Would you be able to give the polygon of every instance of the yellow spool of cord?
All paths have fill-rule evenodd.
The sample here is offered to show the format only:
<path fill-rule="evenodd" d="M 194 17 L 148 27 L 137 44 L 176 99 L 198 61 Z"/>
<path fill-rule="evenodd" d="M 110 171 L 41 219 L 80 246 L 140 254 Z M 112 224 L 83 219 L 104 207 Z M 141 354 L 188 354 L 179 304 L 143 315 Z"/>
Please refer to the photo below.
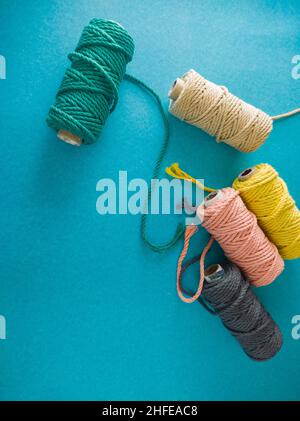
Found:
<path fill-rule="evenodd" d="M 256 215 L 260 226 L 268 237 L 277 247 L 281 256 L 285 259 L 294 259 L 300 257 L 300 212 L 295 204 L 295 202 L 289 193 L 286 183 L 281 179 L 275 169 L 268 164 L 260 164 L 246 170 L 237 178 L 233 181 L 233 188 L 239 191 L 242 198 L 248 209 Z"/>

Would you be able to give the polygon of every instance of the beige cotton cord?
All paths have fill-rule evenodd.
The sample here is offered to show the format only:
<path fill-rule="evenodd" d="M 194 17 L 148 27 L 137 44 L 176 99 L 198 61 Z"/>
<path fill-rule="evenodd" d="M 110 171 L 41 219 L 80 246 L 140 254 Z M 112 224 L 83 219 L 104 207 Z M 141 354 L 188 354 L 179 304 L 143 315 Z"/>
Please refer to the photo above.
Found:
<path fill-rule="evenodd" d="M 217 85 L 207 80 L 194 70 L 191 70 L 179 79 L 177 79 L 169 93 L 170 99 L 169 111 L 178 118 L 203 130 L 212 136 L 216 137 L 217 142 L 224 142 L 238 150 L 245 152 L 252 152 L 259 148 L 264 142 L 272 130 L 274 120 L 290 116 L 300 112 L 300 108 L 287 113 L 272 117 L 261 110 L 247 103 L 230 93 L 226 87 Z"/>

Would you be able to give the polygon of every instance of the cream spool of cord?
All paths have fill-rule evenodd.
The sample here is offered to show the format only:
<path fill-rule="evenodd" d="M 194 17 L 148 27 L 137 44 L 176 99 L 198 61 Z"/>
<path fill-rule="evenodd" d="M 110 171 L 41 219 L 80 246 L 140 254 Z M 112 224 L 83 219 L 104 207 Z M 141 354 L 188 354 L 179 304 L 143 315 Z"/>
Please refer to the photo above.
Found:
<path fill-rule="evenodd" d="M 299 113 L 300 109 L 294 110 L 288 113 L 272 117 L 261 110 L 247 103 L 230 93 L 226 87 L 217 85 L 207 80 L 194 70 L 191 70 L 175 81 L 169 92 L 170 103 L 169 108 L 170 113 L 178 118 L 203 130 L 207 133 L 216 138 L 217 142 L 223 142 L 242 152 L 252 152 L 259 148 L 267 138 L 272 130 L 273 126 L 273 120 L 275 120 Z"/>

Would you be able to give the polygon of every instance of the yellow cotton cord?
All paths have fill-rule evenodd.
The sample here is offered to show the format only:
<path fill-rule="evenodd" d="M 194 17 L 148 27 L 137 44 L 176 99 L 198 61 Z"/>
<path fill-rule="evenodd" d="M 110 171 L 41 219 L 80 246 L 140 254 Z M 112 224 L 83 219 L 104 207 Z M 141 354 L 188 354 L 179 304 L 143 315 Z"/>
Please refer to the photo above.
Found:
<path fill-rule="evenodd" d="M 278 175 L 275 169 L 271 166 L 267 164 L 260 164 L 255 167 L 255 170 L 249 178 L 243 180 L 236 178 L 233 183 L 233 188 L 239 191 L 241 197 L 249 210 L 253 212 L 256 216 L 259 224 L 269 238 L 277 247 L 281 256 L 285 259 L 292 259 L 300 257 L 300 213 L 288 191 L 286 184 Z"/>
<path fill-rule="evenodd" d="M 216 189 L 208 187 L 205 186 L 196 179 L 187 173 L 185 172 L 180 168 L 178 163 L 173 163 L 172 165 L 166 168 L 165 172 L 169 175 L 174 178 L 185 180 L 195 184 L 198 187 L 202 190 L 209 192 L 213 192 L 217 190 Z"/>

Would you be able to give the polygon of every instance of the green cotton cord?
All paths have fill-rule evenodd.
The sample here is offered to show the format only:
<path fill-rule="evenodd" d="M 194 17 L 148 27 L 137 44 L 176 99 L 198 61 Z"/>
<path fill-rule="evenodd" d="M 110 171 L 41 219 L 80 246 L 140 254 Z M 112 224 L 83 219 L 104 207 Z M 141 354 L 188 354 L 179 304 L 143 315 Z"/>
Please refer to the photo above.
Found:
<path fill-rule="evenodd" d="M 118 101 L 118 92 L 120 84 L 126 71 L 126 65 L 131 61 L 134 51 L 134 44 L 133 40 L 126 30 L 116 22 L 100 19 L 93 19 L 84 29 L 74 53 L 68 54 L 72 64 L 66 72 L 56 97 L 56 103 L 50 108 L 47 120 L 48 125 L 56 131 L 65 130 L 79 137 L 84 145 L 96 142 L 104 126 L 108 116 L 115 108 Z"/>
<path fill-rule="evenodd" d="M 154 180 L 158 179 L 164 157 L 165 157 L 168 148 L 170 137 L 170 127 L 168 118 L 164 109 L 160 98 L 157 93 L 143 82 L 136 78 L 126 73 L 124 79 L 129 81 L 138 86 L 144 90 L 153 97 L 158 105 L 159 111 L 162 117 L 163 122 L 164 126 L 164 134 L 163 143 L 156 161 L 153 172 L 152 177 Z M 177 227 L 176 231 L 172 239 L 166 243 L 161 245 L 156 245 L 151 242 L 147 237 L 147 213 L 143 213 L 141 219 L 141 223 L 140 228 L 141 236 L 146 245 L 156 252 L 163 252 L 173 247 L 184 234 L 185 228 L 183 224 L 179 223 Z M 151 183 L 148 192 L 147 204 L 150 203 L 152 194 Z"/>
<path fill-rule="evenodd" d="M 72 65 L 66 72 L 56 97 L 56 101 L 49 111 L 47 119 L 47 124 L 57 132 L 64 130 L 79 137 L 84 145 L 96 142 L 104 126 L 108 116 L 114 109 L 118 101 L 118 94 L 120 83 L 124 78 L 147 92 L 157 103 L 163 120 L 165 132 L 162 146 L 155 164 L 152 178 L 157 179 L 168 147 L 170 134 L 169 122 L 159 97 L 151 88 L 133 76 L 126 74 L 126 66 L 132 59 L 134 51 L 134 44 L 133 40 L 126 30 L 116 22 L 100 19 L 93 19 L 84 29 L 74 53 L 68 54 Z M 153 251 L 162 252 L 172 247 L 184 233 L 184 224 L 179 224 L 172 240 L 162 245 L 156 245 L 149 241 L 146 234 L 147 214 L 143 213 L 141 220 L 141 235 L 143 240 Z M 148 192 L 148 204 L 151 199 L 151 186 Z"/>

